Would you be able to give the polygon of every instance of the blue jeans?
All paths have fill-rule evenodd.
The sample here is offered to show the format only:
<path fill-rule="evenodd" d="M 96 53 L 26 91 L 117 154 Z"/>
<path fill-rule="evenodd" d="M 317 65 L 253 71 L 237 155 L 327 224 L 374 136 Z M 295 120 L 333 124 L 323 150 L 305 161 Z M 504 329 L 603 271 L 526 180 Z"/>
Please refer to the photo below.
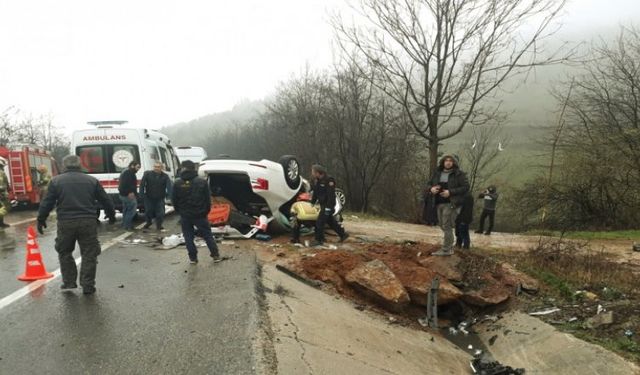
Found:
<path fill-rule="evenodd" d="M 211 231 L 210 225 L 206 217 L 202 218 L 188 218 L 181 215 L 181 225 L 190 261 L 191 260 L 197 260 L 197 247 L 195 246 L 194 239 L 197 231 L 198 236 L 203 237 L 206 243 L 212 257 L 216 257 L 220 255 Z M 195 226 L 196 230 L 193 230 Z"/>
<path fill-rule="evenodd" d="M 151 223 L 153 218 L 157 219 L 156 220 L 156 227 L 161 229 L 165 214 L 165 203 L 164 198 L 158 199 L 153 199 L 146 197 L 144 199 L 145 214 L 147 223 Z"/>
<path fill-rule="evenodd" d="M 456 241 L 456 245 L 465 249 L 469 249 L 470 245 L 469 224 L 465 223 L 457 223 L 455 230 Z"/>
<path fill-rule="evenodd" d="M 137 213 L 137 199 L 131 199 L 127 196 L 120 195 L 120 199 L 122 203 L 122 208 L 123 218 L 122 227 L 125 229 L 133 229 L 133 220 Z"/>

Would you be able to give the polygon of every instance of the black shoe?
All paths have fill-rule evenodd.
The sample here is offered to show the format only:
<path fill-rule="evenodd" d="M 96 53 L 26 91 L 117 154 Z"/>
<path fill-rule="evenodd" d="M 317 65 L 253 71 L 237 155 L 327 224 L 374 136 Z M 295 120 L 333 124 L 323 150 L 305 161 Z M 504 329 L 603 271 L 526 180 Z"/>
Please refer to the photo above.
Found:
<path fill-rule="evenodd" d="M 198 260 L 196 259 L 190 259 L 189 262 L 191 264 L 197 264 L 198 262 Z"/>
<path fill-rule="evenodd" d="M 323 242 L 322 242 L 315 240 L 311 242 L 309 246 L 312 247 L 319 247 L 323 245 Z"/>
<path fill-rule="evenodd" d="M 218 263 L 222 261 L 222 258 L 218 255 L 211 255 L 212 258 L 214 263 Z"/>
<path fill-rule="evenodd" d="M 96 292 L 96 288 L 94 287 L 83 287 L 83 294 L 86 295 L 91 295 L 95 293 Z"/>
<path fill-rule="evenodd" d="M 157 225 L 156 230 L 161 231 L 163 231 L 165 228 L 162 226 L 158 226 Z"/>
<path fill-rule="evenodd" d="M 488 231 L 483 234 L 487 235 L 491 235 L 491 232 Z"/>
<path fill-rule="evenodd" d="M 148 229 L 152 226 L 152 222 L 147 222 L 143 227 L 143 229 Z"/>
<path fill-rule="evenodd" d="M 480 234 L 484 233 L 483 232 L 482 230 L 477 230 L 473 233 Z"/>
<path fill-rule="evenodd" d="M 300 240 L 298 239 L 291 239 L 290 242 L 292 244 L 296 244 L 300 243 Z"/>
<path fill-rule="evenodd" d="M 350 237 L 349 233 L 347 233 L 345 232 L 343 236 L 340 237 L 339 242 L 341 242 L 341 243 L 345 241 Z"/>
<path fill-rule="evenodd" d="M 77 288 L 77 284 L 75 283 L 67 283 L 69 284 L 63 283 L 61 286 L 61 290 L 66 290 L 75 289 Z"/>

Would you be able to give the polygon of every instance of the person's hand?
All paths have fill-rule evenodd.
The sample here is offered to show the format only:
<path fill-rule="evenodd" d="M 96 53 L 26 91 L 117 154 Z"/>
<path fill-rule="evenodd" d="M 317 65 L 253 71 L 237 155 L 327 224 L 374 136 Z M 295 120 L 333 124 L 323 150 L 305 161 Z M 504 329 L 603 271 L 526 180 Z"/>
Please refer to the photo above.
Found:
<path fill-rule="evenodd" d="M 132 192 L 128 194 L 129 199 L 134 200 L 136 197 L 135 193 Z"/>
<path fill-rule="evenodd" d="M 44 234 L 44 228 L 47 228 L 47 225 L 45 220 L 38 220 L 37 223 L 37 230 L 40 234 Z"/>
<path fill-rule="evenodd" d="M 446 198 L 450 197 L 450 193 L 449 190 L 444 190 L 439 194 L 443 197 Z"/>
<path fill-rule="evenodd" d="M 114 224 L 116 220 L 115 215 L 113 215 L 108 217 L 108 223 L 109 225 L 113 225 Z"/>
<path fill-rule="evenodd" d="M 430 190 L 432 194 L 437 194 L 439 191 L 440 187 L 436 185 L 437 186 L 433 186 Z"/>

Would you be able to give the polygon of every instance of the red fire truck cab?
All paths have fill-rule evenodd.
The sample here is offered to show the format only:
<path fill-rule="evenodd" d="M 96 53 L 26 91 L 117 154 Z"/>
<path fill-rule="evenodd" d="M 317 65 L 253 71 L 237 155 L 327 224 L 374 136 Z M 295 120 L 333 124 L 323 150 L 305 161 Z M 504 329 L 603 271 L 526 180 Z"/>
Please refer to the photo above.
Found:
<path fill-rule="evenodd" d="M 40 177 L 37 168 L 41 165 L 45 165 L 52 176 L 58 175 L 58 170 L 57 165 L 50 152 L 41 147 L 33 145 L 21 145 L 16 145 L 0 146 L 0 157 L 4 158 L 7 162 L 4 170 L 8 177 L 10 186 L 9 199 L 13 206 L 23 205 L 23 206 L 40 204 L 40 190 L 37 183 Z"/>

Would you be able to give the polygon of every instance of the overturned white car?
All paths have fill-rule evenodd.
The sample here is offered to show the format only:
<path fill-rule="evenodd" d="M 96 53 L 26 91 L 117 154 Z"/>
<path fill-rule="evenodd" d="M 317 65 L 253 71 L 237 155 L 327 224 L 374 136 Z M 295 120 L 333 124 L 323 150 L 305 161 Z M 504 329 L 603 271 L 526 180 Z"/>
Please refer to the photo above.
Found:
<path fill-rule="evenodd" d="M 198 171 L 199 175 L 208 180 L 212 195 L 212 208 L 208 218 L 210 223 L 214 226 L 229 225 L 242 233 L 246 233 L 259 224 L 264 230 L 265 222 L 257 222 L 260 217 L 267 218 L 270 230 L 284 229 L 291 230 L 291 206 L 296 202 L 298 195 L 303 192 L 309 192 L 311 187 L 307 181 L 301 177 L 299 161 L 293 156 L 282 156 L 278 162 L 266 160 L 254 161 L 227 159 L 208 160 L 201 162 Z M 338 219 L 342 220 L 341 213 L 345 200 L 344 193 L 337 188 L 336 193 L 338 200 L 334 212 Z"/>

